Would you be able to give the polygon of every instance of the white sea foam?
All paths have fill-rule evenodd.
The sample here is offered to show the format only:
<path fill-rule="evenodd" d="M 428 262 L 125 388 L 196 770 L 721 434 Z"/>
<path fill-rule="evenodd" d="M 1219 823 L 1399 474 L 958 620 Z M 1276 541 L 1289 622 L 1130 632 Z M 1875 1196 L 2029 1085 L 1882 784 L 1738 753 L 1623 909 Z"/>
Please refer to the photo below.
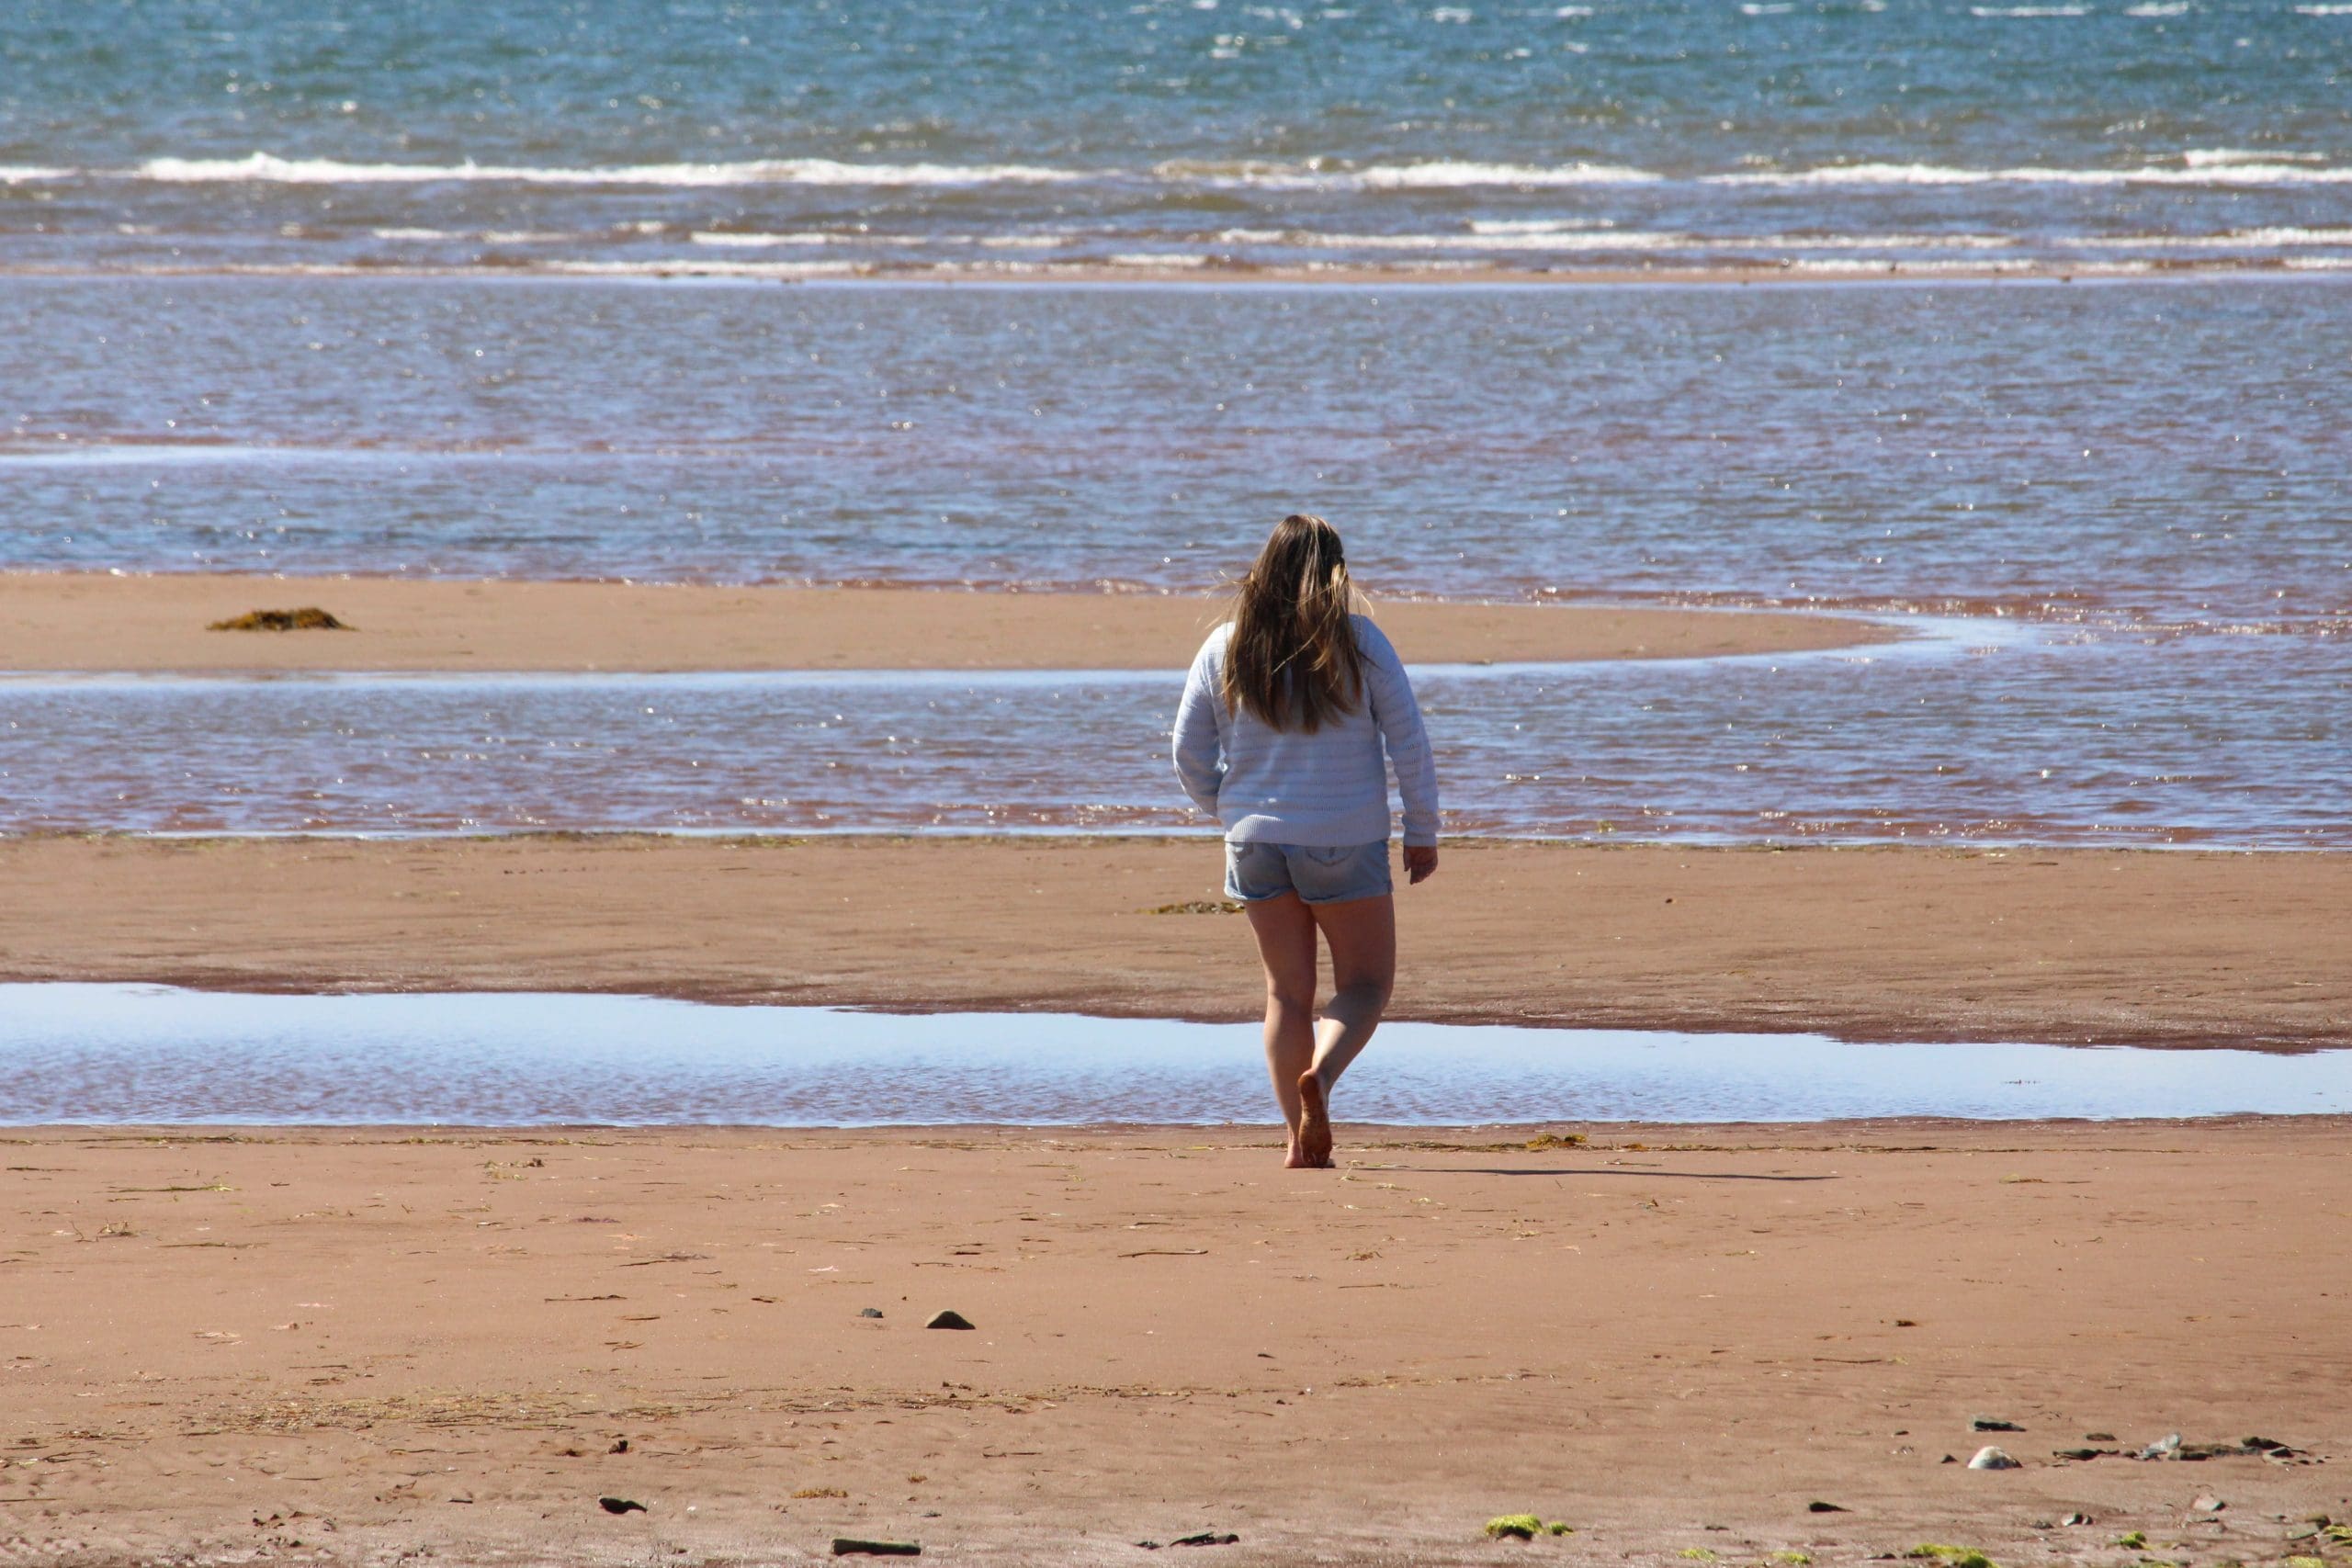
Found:
<path fill-rule="evenodd" d="M 2137 184 L 2235 186 L 2352 183 L 2352 166 L 2324 165 L 2320 154 L 2304 152 L 2233 153 L 2231 150 L 2191 150 L 2178 164 L 2115 169 L 2048 167 L 1970 168 L 1922 164 L 1864 163 L 1792 170 L 1760 170 L 1688 176 L 1693 184 L 1756 187 L 1950 186 L 2011 184 L 2107 186 Z M 1565 187 L 1673 183 L 1677 177 L 1630 166 L 1581 163 L 1543 165 L 1446 160 L 1342 168 L 1319 159 L 1295 164 L 1169 162 L 1156 166 L 1154 175 L 1164 181 L 1219 188 L 1355 190 L 1370 191 L 1494 187 Z"/>
<path fill-rule="evenodd" d="M 77 171 L 66 168 L 27 165 L 0 165 L 0 184 L 17 184 L 59 180 L 74 177 Z"/>
<path fill-rule="evenodd" d="M 2170 17 L 2187 14 L 2192 8 L 2187 0 L 2154 0 L 2154 3 L 2139 4 L 2127 6 L 2124 12 L 2126 16 L 2136 17 Z"/>
<path fill-rule="evenodd" d="M 1971 15 L 1982 18 L 2033 18 L 2082 17 L 2088 14 L 2088 7 L 2075 6 L 1971 6 Z"/>
<path fill-rule="evenodd" d="M 2140 184 L 2205 186 L 2245 186 L 2352 183 L 2352 167 L 2301 165 L 2281 161 L 2265 164 L 2164 166 L 2115 169 L 2035 167 L 1973 169 L 1926 164 L 1864 164 L 1824 166 L 1807 170 L 1701 175 L 1700 184 L 1798 187 L 1815 186 L 1958 186 L 2005 183 L 2107 186 Z M 2281 159 L 2301 155 L 2277 154 Z"/>
<path fill-rule="evenodd" d="M 2352 16 L 2352 4 L 2319 4 L 2298 5 L 2295 9 L 2298 14 L 2313 17 Z"/>
<path fill-rule="evenodd" d="M 2187 149 L 2182 154 L 2183 163 L 2191 169 L 2261 166 L 2284 163 L 2300 164 L 2315 164 L 2324 162 L 2324 155 L 2319 153 L 2224 148 L 2211 149 Z"/>
<path fill-rule="evenodd" d="M 703 246 L 738 248 L 764 248 L 803 246 L 821 246 L 838 243 L 892 243 L 881 237 L 854 234 L 838 234 L 816 231 L 788 232 L 730 232 L 695 231 L 688 234 L 689 243 Z"/>
<path fill-rule="evenodd" d="M 855 164 L 823 159 L 786 159 L 714 164 L 672 164 L 580 168 L 463 164 L 442 165 L 352 163 L 328 159 L 290 159 L 258 152 L 240 159 L 154 158 L 130 171 L 137 177 L 169 183 L 245 182 L 291 184 L 412 184 L 452 181 L 572 186 L 714 186 L 769 185 L 865 186 L 939 186 L 1048 183 L 1089 178 L 1089 172 L 1018 164 Z"/>
<path fill-rule="evenodd" d="M 2352 246 L 2352 228 L 2259 227 L 2203 235 L 2141 235 L 2066 237 L 2055 243 L 2075 249 L 2222 250 L 2273 247 Z"/>
<path fill-rule="evenodd" d="M 1792 13 L 1796 7 L 1791 3 L 1760 3 L 1757 0 L 1744 0 L 1739 8 L 1742 14 L 1750 17 L 1759 17 L 1783 15 Z"/>
<path fill-rule="evenodd" d="M 462 239 L 468 237 L 462 233 L 428 228 L 375 228 L 370 231 L 371 236 L 378 239 L 395 241 L 435 241 Z"/>
<path fill-rule="evenodd" d="M 2191 148 L 2178 163 L 2128 168 L 2006 167 L 1982 168 L 1880 162 L 1678 176 L 1631 166 L 1582 162 L 1540 164 L 1442 159 L 1349 167 L 1320 158 L 1291 163 L 1170 161 L 1154 166 L 1149 175 L 1167 184 L 1219 188 L 1364 191 L 1602 186 L 1675 183 L 1757 187 L 1948 186 L 2020 184 L 2104 186 L 2140 184 L 2232 186 L 2352 184 L 2352 165 L 2329 164 L 2320 152 Z M 0 179 L 69 178 L 82 173 L 175 183 L 414 184 L 446 181 L 583 186 L 801 185 L 858 186 L 956 186 L 1132 180 L 1134 172 L 1109 168 L 1087 170 L 1017 164 L 853 164 L 809 159 L 700 164 L 683 164 L 592 168 L 357 164 L 255 153 L 237 160 L 153 159 L 130 171 L 0 167 Z M 426 238 L 425 231 L 400 231 L 401 237 Z M 659 231 L 662 223 L 638 225 L 642 231 Z"/>
<path fill-rule="evenodd" d="M 1442 160 L 1411 164 L 1376 165 L 1358 171 L 1352 176 L 1354 184 L 1365 189 L 1396 189 L 1495 186 L 1582 186 L 1657 182 L 1659 175 L 1626 166 L 1578 163 L 1562 165 L 1532 165 Z"/>

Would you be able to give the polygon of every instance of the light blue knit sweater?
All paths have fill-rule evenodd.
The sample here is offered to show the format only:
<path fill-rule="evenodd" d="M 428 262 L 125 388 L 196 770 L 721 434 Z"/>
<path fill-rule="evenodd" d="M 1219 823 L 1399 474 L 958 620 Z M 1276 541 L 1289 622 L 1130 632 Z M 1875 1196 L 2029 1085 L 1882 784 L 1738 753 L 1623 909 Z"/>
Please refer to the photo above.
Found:
<path fill-rule="evenodd" d="M 1386 765 L 1393 765 L 1404 806 L 1404 836 L 1407 845 L 1435 845 L 1439 832 L 1439 805 L 1433 761 L 1411 685 L 1393 646 L 1370 617 L 1351 615 L 1363 672 L 1365 700 L 1313 733 L 1277 731 L 1245 711 L 1228 712 L 1221 694 L 1221 668 L 1232 629 L 1230 622 L 1212 633 L 1192 664 L 1173 730 L 1174 766 L 1187 794 L 1204 810 L 1221 818 L 1227 840 L 1332 847 L 1386 840 L 1392 826 Z"/>

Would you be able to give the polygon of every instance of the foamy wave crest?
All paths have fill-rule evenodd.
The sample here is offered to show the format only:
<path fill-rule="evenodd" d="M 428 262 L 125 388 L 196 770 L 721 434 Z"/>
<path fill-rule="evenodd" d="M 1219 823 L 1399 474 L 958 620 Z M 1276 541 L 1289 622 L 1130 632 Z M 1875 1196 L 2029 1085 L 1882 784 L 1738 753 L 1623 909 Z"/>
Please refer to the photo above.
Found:
<path fill-rule="evenodd" d="M 1584 164 L 1544 166 L 1454 161 L 1436 161 L 1404 165 L 1377 165 L 1354 172 L 1352 182 L 1365 189 L 1407 189 L 1494 186 L 1574 186 L 1654 183 L 1662 177 L 1654 173 L 1626 166 Z"/>
<path fill-rule="evenodd" d="M 2140 184 L 2212 186 L 2330 185 L 2352 183 L 2352 167 L 2313 166 L 2282 161 L 2310 154 L 2271 154 L 2278 161 L 2256 164 L 2227 163 L 2116 169 L 2032 167 L 1973 169 L 1925 164 L 1857 164 L 1796 171 L 1703 175 L 1702 184 L 1795 187 L 1823 186 L 1882 186 L 2017 184 L 2109 186 Z"/>
<path fill-rule="evenodd" d="M 129 173 L 134 177 L 167 183 L 244 182 L 290 184 L 422 184 L 451 181 L 566 186 L 717 186 L 770 185 L 865 186 L 937 186 L 1054 183 L 1090 177 L 1085 172 L 1028 165 L 855 164 L 823 159 L 767 160 L 720 164 L 675 164 L 578 168 L 477 164 L 431 165 L 352 163 L 328 159 L 289 159 L 258 152 L 240 159 L 152 158 Z"/>
<path fill-rule="evenodd" d="M 1565 186 L 1660 182 L 1664 176 L 1637 168 L 1600 164 L 1528 165 L 1470 161 L 1441 160 L 1348 169 L 1318 159 L 1298 164 L 1223 163 L 1178 160 L 1156 164 L 1153 175 L 1170 183 L 1259 189 L 1377 190 L 1468 188 L 1486 186 Z"/>
<path fill-rule="evenodd" d="M 2321 153 L 2225 148 L 2186 150 L 2182 154 L 2183 164 L 2191 169 L 2261 166 L 2282 164 L 2318 164 L 2325 161 Z"/>
<path fill-rule="evenodd" d="M 2188 14 L 2191 8 L 2187 0 L 2149 0 L 2149 3 L 2138 4 L 2127 6 L 2124 13 L 2128 17 L 2147 18 L 2177 17 Z"/>
<path fill-rule="evenodd" d="M 2298 6 L 2294 8 L 2298 14 L 2313 17 L 2352 16 L 2352 4 L 2313 4 Z"/>
<path fill-rule="evenodd" d="M 2261 227 L 2202 235 L 2134 235 L 2062 238 L 2055 243 L 2077 249 L 2225 250 L 2267 247 L 2325 247 L 2352 246 L 2352 228 Z"/>
<path fill-rule="evenodd" d="M 2088 14 L 2087 6 L 1971 6 L 1971 15 L 1982 18 L 2033 18 L 2082 17 Z"/>
<path fill-rule="evenodd" d="M 14 184 L 60 180 L 73 177 L 76 171 L 64 168 L 24 165 L 0 165 L 0 184 Z"/>

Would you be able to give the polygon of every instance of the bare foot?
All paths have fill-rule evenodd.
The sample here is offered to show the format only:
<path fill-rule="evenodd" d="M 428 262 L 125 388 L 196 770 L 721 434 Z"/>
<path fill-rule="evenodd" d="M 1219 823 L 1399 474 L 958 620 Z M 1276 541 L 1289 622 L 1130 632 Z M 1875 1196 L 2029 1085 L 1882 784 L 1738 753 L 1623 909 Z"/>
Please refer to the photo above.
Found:
<path fill-rule="evenodd" d="M 1296 1162 L 1299 1168 L 1323 1168 L 1331 1167 L 1332 1135 L 1329 1119 L 1327 1097 L 1317 1074 L 1311 1070 L 1300 1076 L 1298 1086 L 1301 1100 L 1301 1119 L 1296 1142 Z"/>

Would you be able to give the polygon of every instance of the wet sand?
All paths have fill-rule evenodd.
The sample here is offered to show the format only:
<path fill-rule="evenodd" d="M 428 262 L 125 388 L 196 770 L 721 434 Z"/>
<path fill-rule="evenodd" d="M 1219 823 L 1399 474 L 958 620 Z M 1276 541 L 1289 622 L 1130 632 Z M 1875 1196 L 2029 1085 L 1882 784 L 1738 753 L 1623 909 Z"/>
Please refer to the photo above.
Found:
<path fill-rule="evenodd" d="M 1182 669 L 1226 606 L 1220 598 L 1117 592 L 1012 592 L 871 587 L 798 587 L 364 578 L 0 573 L 0 671 L 674 671 L 816 669 Z M 1782 653 L 1884 641 L 1892 633 L 1871 623 L 1792 613 L 1377 601 L 1379 620 L 1415 662 L 1541 661 Z M 325 608 L 352 631 L 214 632 L 208 626 L 256 609 Z"/>
<path fill-rule="evenodd" d="M 686 839 L 553 836 L 457 840 L 0 839 L 0 980 L 153 981 L 220 988 L 321 990 L 580 990 L 926 1010 L 1035 1010 L 1233 1020 L 1255 1016 L 1261 988 L 1247 924 L 1220 902 L 1221 849 L 1215 839 Z M 1988 1040 L 2290 1048 L 2352 1043 L 2352 857 L 2316 853 L 1904 849 L 1724 849 L 1463 840 L 1447 843 L 1437 878 L 1397 894 L 1402 956 L 1395 1015 L 1429 1021 L 1693 1030 L 1808 1031 L 1863 1040 Z"/>
<path fill-rule="evenodd" d="M 1343 1130 L 1341 1170 L 1285 1174 L 1268 1138 L 1243 1131 L 764 1135 L 761 1133 L 22 1134 L 8 1136 L 0 1535 L 13 1562 L 806 1562 L 843 1535 L 912 1540 L 948 1562 L 1142 1562 L 1136 1542 L 1230 1531 L 1239 1543 L 1197 1555 L 1221 1563 L 1769 1561 L 1779 1551 L 1838 1568 L 1936 1540 L 1982 1548 L 2005 1562 L 2115 1563 L 2134 1529 L 2167 1562 L 2265 1562 L 2343 1550 L 2290 1537 L 2313 1509 L 2342 1515 L 2352 1416 L 2335 1394 L 2352 1314 L 2338 1267 L 2352 1174 L 2342 1120 L 2187 1124 L 1664 1128 L 1533 1151 L 1498 1131 L 1405 1138 Z M 2066 1448 L 2137 1449 L 2177 1430 L 2192 1445 L 2261 1436 L 2308 1457 L 2059 1461 Z M 1524 1547 L 1484 1541 L 1484 1520 L 1529 1509 L 1577 1533 Z M 1990 1442 L 2024 1463 L 2003 1473 L 1964 1468 Z M 960 1311 L 973 1332 L 925 1331 L 939 1308 Z"/>

